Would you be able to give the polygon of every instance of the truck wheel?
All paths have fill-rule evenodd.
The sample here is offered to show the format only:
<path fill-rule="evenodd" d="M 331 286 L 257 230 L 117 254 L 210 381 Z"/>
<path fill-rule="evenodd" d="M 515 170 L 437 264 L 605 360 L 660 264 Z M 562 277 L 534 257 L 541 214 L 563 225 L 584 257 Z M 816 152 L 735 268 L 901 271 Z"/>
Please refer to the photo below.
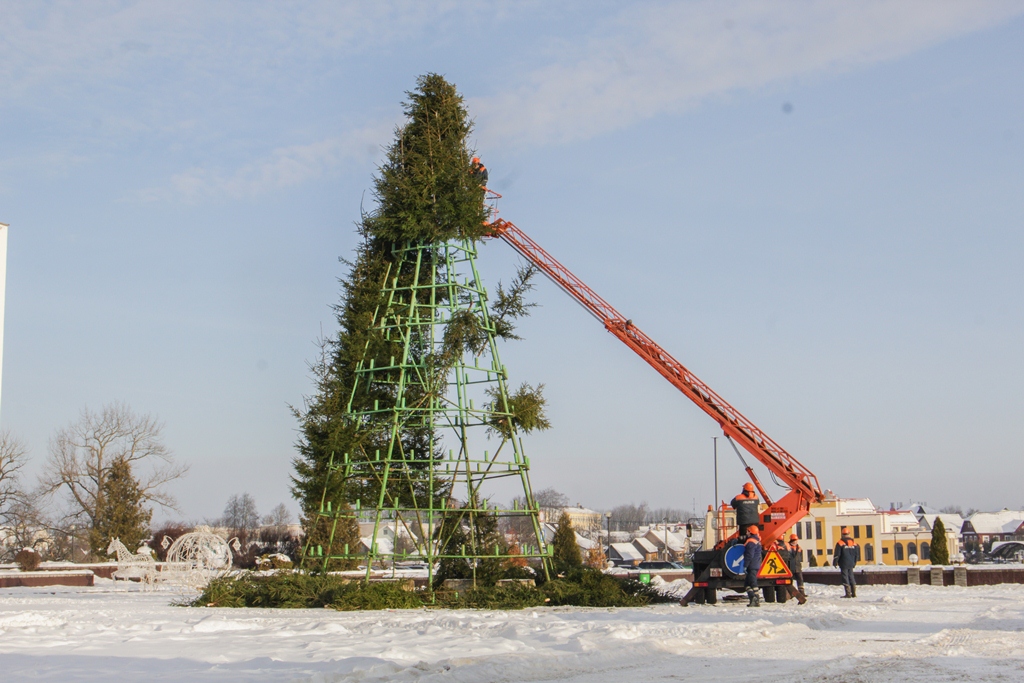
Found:
<path fill-rule="evenodd" d="M 776 603 L 776 597 L 775 586 L 765 586 L 762 590 L 764 597 L 764 601 L 767 603 Z"/>
<path fill-rule="evenodd" d="M 779 585 L 781 586 L 776 586 L 776 601 L 779 603 L 786 603 L 788 598 L 788 591 L 786 590 L 788 587 L 784 585 Z"/>
<path fill-rule="evenodd" d="M 692 602 L 696 604 L 701 605 L 705 604 L 706 600 L 706 589 L 701 589 L 695 593 Z"/>
<path fill-rule="evenodd" d="M 717 590 L 712 587 L 707 587 L 705 590 L 706 603 L 712 605 L 717 604 Z"/>

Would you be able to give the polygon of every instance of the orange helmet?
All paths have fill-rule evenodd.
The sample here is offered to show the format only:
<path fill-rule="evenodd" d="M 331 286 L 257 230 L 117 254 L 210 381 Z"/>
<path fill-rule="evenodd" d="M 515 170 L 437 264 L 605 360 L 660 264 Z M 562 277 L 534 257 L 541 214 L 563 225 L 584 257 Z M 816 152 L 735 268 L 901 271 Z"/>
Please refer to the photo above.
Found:
<path fill-rule="evenodd" d="M 473 163 L 480 163 L 480 161 L 479 157 L 473 157 L 472 160 Z"/>
<path fill-rule="evenodd" d="M 757 525 L 751 525 L 747 527 L 747 532 L 750 534 L 755 534 L 755 535 L 759 533 L 759 529 Z"/>
<path fill-rule="evenodd" d="M 791 533 L 789 536 L 789 540 L 791 541 L 795 541 L 799 539 L 795 533 Z"/>
<path fill-rule="evenodd" d="M 754 485 L 750 482 L 748 482 L 743 485 L 743 491 L 750 493 L 754 493 L 755 489 Z"/>
<path fill-rule="evenodd" d="M 845 527 L 845 526 L 841 528 L 841 533 L 844 534 L 848 534 L 851 532 L 850 531 L 849 527 Z"/>

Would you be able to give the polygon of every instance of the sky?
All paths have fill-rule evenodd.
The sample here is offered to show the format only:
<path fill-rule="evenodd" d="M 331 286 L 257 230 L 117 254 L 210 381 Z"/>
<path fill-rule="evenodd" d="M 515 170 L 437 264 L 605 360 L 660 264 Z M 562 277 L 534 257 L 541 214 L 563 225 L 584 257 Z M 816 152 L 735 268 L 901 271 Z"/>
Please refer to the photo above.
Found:
<path fill-rule="evenodd" d="M 992 509 L 1024 506 L 1018 482 L 1024 437 L 1024 312 L 1021 301 L 1024 248 L 1024 6 L 995 1 L 598 2 L 0 2 L 0 220 L 9 227 L 1 424 L 29 446 L 29 479 L 44 466 L 51 435 L 89 409 L 119 400 L 164 422 L 163 441 L 191 471 L 171 487 L 180 509 L 157 511 L 156 520 L 218 517 L 229 495 L 248 491 L 263 511 L 287 503 L 297 424 L 292 412 L 313 389 L 308 369 L 318 337 L 336 331 L 332 313 L 361 210 L 372 209 L 371 180 L 401 118 L 401 101 L 422 73 L 439 72 L 458 86 L 475 121 L 473 139 L 502 198 L 499 210 L 807 466 L 838 496 Z M 525 438 L 534 489 L 554 487 L 585 506 L 601 509 L 628 502 L 701 509 L 712 502 L 714 423 L 552 284 L 542 281 L 534 292 L 538 307 L 501 354 L 514 382 L 545 383 L 551 430 Z M 481 245 L 480 273 L 491 286 L 513 274 L 520 260 L 496 240 Z M 746 478 L 737 458 L 719 438 L 719 498 L 730 499 Z"/>

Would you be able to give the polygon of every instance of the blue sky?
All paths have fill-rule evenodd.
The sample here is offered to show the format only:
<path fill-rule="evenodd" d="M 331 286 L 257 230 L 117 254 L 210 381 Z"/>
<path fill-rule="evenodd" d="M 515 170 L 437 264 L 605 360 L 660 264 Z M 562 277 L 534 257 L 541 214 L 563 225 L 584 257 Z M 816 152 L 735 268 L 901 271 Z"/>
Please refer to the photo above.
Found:
<path fill-rule="evenodd" d="M 504 195 L 500 210 L 802 461 L 839 495 L 993 508 L 1024 505 L 1016 480 L 1024 437 L 1024 319 L 1020 299 L 1024 230 L 1024 9 L 1016 2 L 637 2 L 496 3 L 0 2 L 0 220 L 10 227 L 1 425 L 29 444 L 34 473 L 46 457 L 48 437 L 82 410 L 119 399 L 166 422 L 166 442 L 192 473 L 174 487 L 184 518 L 216 517 L 230 494 L 250 491 L 264 511 L 286 500 L 296 424 L 288 409 L 312 389 L 306 368 L 319 333 L 332 333 L 337 284 L 375 168 L 417 75 L 435 70 L 459 85 L 476 120 L 475 144 L 491 170 L 491 186 Z M 554 486 L 591 508 L 645 500 L 658 507 L 710 504 L 713 423 L 549 283 L 535 291 L 540 306 L 502 356 L 515 380 L 546 383 L 553 430 L 527 439 L 535 487 Z M 482 248 L 481 269 L 488 282 L 507 279 L 517 262 L 508 246 L 491 242 Z M 744 481 L 735 457 L 720 451 L 723 496 Z"/>

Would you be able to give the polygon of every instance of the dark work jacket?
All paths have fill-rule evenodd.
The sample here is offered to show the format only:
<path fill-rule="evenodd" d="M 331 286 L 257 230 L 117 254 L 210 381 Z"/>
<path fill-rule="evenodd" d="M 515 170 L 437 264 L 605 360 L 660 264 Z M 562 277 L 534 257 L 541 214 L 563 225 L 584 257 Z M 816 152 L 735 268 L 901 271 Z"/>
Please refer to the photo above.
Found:
<path fill-rule="evenodd" d="M 851 569 L 855 567 L 860 558 L 860 547 L 854 542 L 852 538 L 845 536 L 836 544 L 833 555 L 833 562 L 834 566 L 844 569 Z"/>
<path fill-rule="evenodd" d="M 802 549 L 800 549 L 799 544 L 785 544 L 789 554 L 788 563 L 791 571 L 796 572 L 802 571 Z"/>
<path fill-rule="evenodd" d="M 759 571 L 762 559 L 763 550 L 760 542 L 760 538 L 756 536 L 748 536 L 744 546 L 744 561 L 746 570 L 748 573 L 753 566 L 755 573 Z"/>
<path fill-rule="evenodd" d="M 472 175 L 482 187 L 486 187 L 488 182 L 489 176 L 487 169 L 483 164 L 474 164 L 472 168 Z"/>
<path fill-rule="evenodd" d="M 740 535 L 745 535 L 747 526 L 759 524 L 759 500 L 756 496 L 746 497 L 741 494 L 733 499 L 730 504 L 736 511 L 736 520 Z"/>

